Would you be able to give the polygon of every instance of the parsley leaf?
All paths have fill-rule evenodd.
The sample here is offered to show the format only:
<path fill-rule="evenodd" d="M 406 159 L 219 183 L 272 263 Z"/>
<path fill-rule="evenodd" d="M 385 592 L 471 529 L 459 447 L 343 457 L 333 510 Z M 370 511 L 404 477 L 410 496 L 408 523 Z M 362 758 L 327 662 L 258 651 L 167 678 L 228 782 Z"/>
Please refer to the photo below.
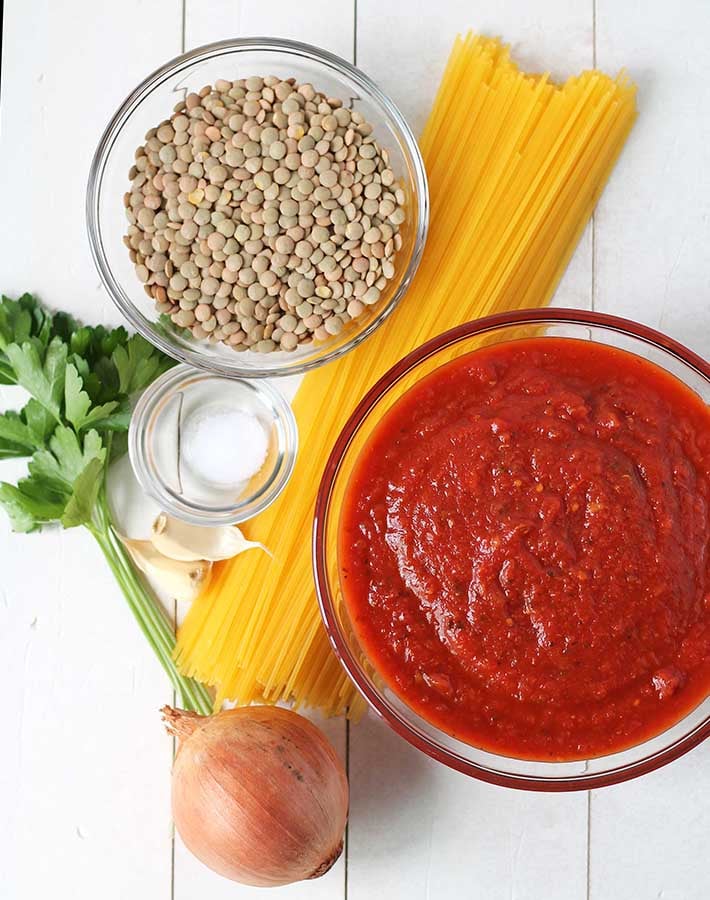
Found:
<path fill-rule="evenodd" d="M 52 415 L 35 399 L 31 398 L 27 403 L 21 413 L 33 438 L 36 447 L 40 447 L 46 444 L 54 430 L 56 423 Z"/>
<path fill-rule="evenodd" d="M 92 427 L 100 431 L 123 432 L 127 432 L 129 426 L 132 410 L 132 405 L 128 397 L 116 402 L 115 407 L 109 414 L 91 420 L 90 423 Z M 103 406 L 109 406 L 112 404 L 106 404 Z"/>
<path fill-rule="evenodd" d="M 126 454 L 128 450 L 128 438 L 127 429 L 122 431 L 118 431 L 112 435 L 109 454 L 109 463 L 120 458 Z"/>
<path fill-rule="evenodd" d="M 14 370 L 17 383 L 26 389 L 56 420 L 60 421 L 61 402 L 64 390 L 64 381 L 67 356 L 67 345 L 58 337 L 54 337 L 48 345 L 42 361 L 37 343 L 29 340 L 20 345 L 16 343 L 8 344 L 5 351 L 8 359 Z"/>
<path fill-rule="evenodd" d="M 83 390 L 83 382 L 74 364 L 68 363 L 66 369 L 64 390 L 65 396 L 65 415 L 77 432 L 108 418 L 119 405 L 118 401 L 112 401 L 92 408 L 91 400 L 88 393 Z"/>
<path fill-rule="evenodd" d="M 100 459 L 103 464 L 105 457 L 105 449 L 98 431 L 91 430 L 86 433 L 82 444 L 73 430 L 61 424 L 55 430 L 49 442 L 49 449 L 39 450 L 34 454 L 28 465 L 31 475 L 40 480 L 44 479 L 59 489 L 70 491 L 76 479 L 92 459 Z"/>
<path fill-rule="evenodd" d="M 58 336 L 64 340 L 77 327 L 74 318 L 64 313 L 50 314 L 31 294 L 25 294 L 16 301 L 4 296 L 0 300 L 0 357 L 4 356 L 4 352 L 9 344 L 14 343 L 21 345 L 30 340 L 36 341 L 37 345 L 44 349 L 53 337 Z"/>
<path fill-rule="evenodd" d="M 120 392 L 127 395 L 142 390 L 156 378 L 174 364 L 172 360 L 164 356 L 140 335 L 132 335 L 124 345 L 117 346 L 114 350 L 111 357 L 118 371 Z"/>
<path fill-rule="evenodd" d="M 24 343 L 34 334 L 36 326 L 36 318 L 33 314 L 37 306 L 31 295 L 25 294 L 15 302 L 4 296 L 0 301 L 0 348 L 4 351 L 10 343 Z"/>
<path fill-rule="evenodd" d="M 0 415 L 0 458 L 6 458 L 28 456 L 32 454 L 36 448 L 36 442 L 31 430 L 21 415 L 11 410 Z"/>
<path fill-rule="evenodd" d="M 28 532 L 36 530 L 42 525 L 56 520 L 63 515 L 67 500 L 52 490 L 47 490 L 45 486 L 41 492 L 37 490 L 37 485 L 32 484 L 30 479 L 21 479 L 17 486 L 6 483 L 0 483 L 0 503 L 4 508 L 10 519 L 14 530 L 20 532 Z"/>
<path fill-rule="evenodd" d="M 74 481 L 72 493 L 67 503 L 60 520 L 63 528 L 71 528 L 91 522 L 93 512 L 103 481 L 103 458 L 94 457 L 86 466 Z"/>
<path fill-rule="evenodd" d="M 45 495 L 54 497 L 56 501 L 55 516 L 65 528 L 91 523 L 93 508 L 103 482 L 103 472 L 106 454 L 100 435 L 94 429 L 86 433 L 82 444 L 73 430 L 65 426 L 58 426 L 50 440 L 48 449 L 38 450 L 27 465 L 31 476 L 23 482 L 25 493 L 29 490 L 37 497 Z M 17 503 L 17 496 L 12 497 Z"/>

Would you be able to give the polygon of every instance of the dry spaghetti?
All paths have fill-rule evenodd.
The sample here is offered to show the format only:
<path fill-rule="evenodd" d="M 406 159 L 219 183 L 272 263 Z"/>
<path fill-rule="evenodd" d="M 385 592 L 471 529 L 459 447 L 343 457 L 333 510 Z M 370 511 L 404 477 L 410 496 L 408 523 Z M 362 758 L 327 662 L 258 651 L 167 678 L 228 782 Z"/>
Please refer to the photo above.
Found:
<path fill-rule="evenodd" d="M 280 499 L 254 522 L 251 536 L 273 550 L 273 559 L 246 555 L 218 565 L 211 580 L 190 611 L 178 635 L 177 660 L 182 671 L 216 687 L 218 707 L 226 698 L 241 702 L 290 700 L 335 714 L 359 708 L 354 689 L 330 649 L 315 598 L 310 556 L 310 538 L 315 494 L 327 455 L 350 412 L 372 383 L 413 347 L 449 327 L 497 311 L 545 305 L 550 300 L 636 117 L 635 89 L 623 72 L 615 79 L 591 70 L 558 86 L 544 76 L 523 74 L 511 60 L 508 47 L 498 41 L 470 34 L 457 38 L 420 143 L 427 170 L 431 197 L 430 235 L 415 282 L 389 322 L 359 348 L 340 361 L 306 376 L 294 402 L 302 446 L 292 479 Z"/>

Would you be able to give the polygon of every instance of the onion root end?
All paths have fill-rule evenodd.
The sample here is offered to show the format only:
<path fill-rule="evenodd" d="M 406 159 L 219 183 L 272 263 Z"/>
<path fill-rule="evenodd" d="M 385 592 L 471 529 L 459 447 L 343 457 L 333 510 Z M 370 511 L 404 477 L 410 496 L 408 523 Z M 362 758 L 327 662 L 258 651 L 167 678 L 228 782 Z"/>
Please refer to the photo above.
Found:
<path fill-rule="evenodd" d="M 317 869 L 310 875 L 309 875 L 307 880 L 318 878 L 327 873 L 333 866 L 341 856 L 343 849 L 343 841 L 341 840 L 337 846 L 327 859 L 317 867 Z"/>

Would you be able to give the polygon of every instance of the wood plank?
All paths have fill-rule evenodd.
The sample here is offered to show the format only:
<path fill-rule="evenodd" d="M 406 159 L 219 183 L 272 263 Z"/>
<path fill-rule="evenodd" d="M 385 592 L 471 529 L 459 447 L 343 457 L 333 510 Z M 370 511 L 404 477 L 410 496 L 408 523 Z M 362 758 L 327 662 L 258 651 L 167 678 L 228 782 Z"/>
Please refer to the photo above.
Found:
<path fill-rule="evenodd" d="M 170 895 L 171 836 L 168 797 L 171 743 L 162 732 L 157 708 L 172 697 L 171 689 L 131 615 L 98 549 L 83 529 L 34 535 L 11 535 L 4 514 L 0 516 L 0 564 L 3 574 L 0 607 L 0 642 L 8 693 L 0 765 L 3 814 L 0 818 L 0 866 L 3 896 L 26 900 L 44 896 L 167 899 Z M 123 97 L 156 65 L 180 50 L 180 16 L 172 0 L 144 3 L 134 0 L 111 6 L 80 0 L 27 3 L 11 0 L 4 9 L 0 191 L 3 198 L 3 252 L 0 261 L 0 285 L 10 295 L 33 289 L 47 302 L 95 322 L 121 320 L 100 284 L 89 253 L 84 218 L 85 189 L 90 160 L 102 129 Z M 3 464 L 2 478 L 12 477 L 22 467 Z M 1 400 L 16 405 L 18 393 L 5 389 Z"/>
<path fill-rule="evenodd" d="M 640 320 L 677 338 L 706 357 L 710 356 L 709 303 L 710 259 L 706 250 L 710 241 L 710 180 L 707 167 L 707 148 L 710 141 L 710 112 L 706 87 L 710 69 L 707 52 L 708 12 L 705 2 L 686 2 L 680 8 L 662 4 L 617 4 L 603 0 L 597 4 L 597 40 L 599 65 L 611 70 L 626 65 L 639 85 L 639 119 L 614 179 L 603 196 L 597 215 L 595 289 L 596 307 Z M 667 900 L 700 900 L 710 894 L 706 843 L 710 828 L 710 747 L 707 743 L 662 770 L 625 785 L 594 792 L 591 799 L 590 900 L 656 898 Z"/>
<path fill-rule="evenodd" d="M 266 5 L 255 0 L 237 3 L 230 0 L 187 0 L 185 43 L 187 49 L 209 42 L 236 36 L 265 35 L 302 41 L 320 46 L 348 59 L 352 59 L 353 37 L 353 19 L 350 4 L 333 4 L 325 0 L 311 0 L 307 3 L 294 4 L 281 0 Z M 177 836 L 175 847 L 175 900 L 189 900 L 200 895 L 209 896 L 211 900 L 231 898 L 246 900 L 264 897 L 261 889 L 241 886 L 220 878 L 212 873 L 191 856 Z M 303 900 L 337 900 L 345 895 L 345 858 L 344 854 L 334 868 L 320 879 L 269 891 L 269 896 Z M 322 728 L 342 758 L 346 758 L 346 727 L 342 720 L 324 721 L 314 714 L 313 719 Z M 288 384 L 279 379 L 277 384 L 289 397 L 294 393 L 299 379 L 288 379 Z"/>
<path fill-rule="evenodd" d="M 707 866 L 707 837 L 710 832 L 710 814 L 707 799 L 710 794 L 710 746 L 707 742 L 659 771 L 621 785 L 592 792 L 590 810 L 589 900 L 705 900 L 710 894 L 710 877 Z"/>
<path fill-rule="evenodd" d="M 371 718 L 351 729 L 350 754 L 353 803 L 349 834 L 348 897 L 353 900 L 382 896 L 389 900 L 437 897 L 506 898 L 577 900 L 586 896 L 586 795 L 533 795 L 488 786 L 439 766 L 405 744 L 380 722 Z M 524 68 L 535 71 L 549 68 L 560 79 L 592 64 L 593 50 L 592 5 L 550 0 L 530 6 L 507 0 L 485 8 L 462 2 L 384 5 L 373 0 L 358 0 L 357 62 L 397 103 L 418 132 L 423 125 L 455 34 L 471 28 L 512 41 L 515 57 Z M 591 306 L 591 233 L 588 229 L 557 293 L 557 305 Z"/>
<path fill-rule="evenodd" d="M 707 149 L 710 141 L 710 108 L 708 104 L 707 79 L 710 74 L 710 59 L 707 54 L 708 6 L 701 0 L 683 3 L 682 11 L 666 4 L 631 5 L 602 2 L 597 8 L 598 63 L 612 72 L 625 65 L 639 85 L 639 118 L 613 179 L 602 198 L 597 211 L 596 282 L 597 308 L 623 314 L 661 329 L 706 356 L 710 355 L 708 285 L 710 281 L 710 258 L 707 251 L 710 234 L 710 174 Z"/>
<path fill-rule="evenodd" d="M 584 794 L 553 795 L 527 793 L 490 786 L 445 768 L 407 744 L 373 714 L 351 729 L 350 768 L 352 803 L 349 833 L 348 898 L 355 900 L 374 898 L 465 898 L 469 900 L 570 900 L 586 897 L 586 799 Z"/>
<path fill-rule="evenodd" d="M 353 48 L 353 13 L 352 0 L 335 4 L 327 0 L 309 0 L 299 3 L 277 0 L 266 5 L 258 0 L 186 0 L 186 49 L 233 37 L 264 36 L 301 41 L 322 47 L 352 62 Z"/>
<path fill-rule="evenodd" d="M 3 292 L 12 296 L 31 289 L 55 307 L 65 309 L 94 323 L 102 321 L 118 324 L 123 321 L 103 288 L 91 259 L 86 232 L 84 205 L 89 166 L 100 135 L 121 101 L 145 76 L 180 50 L 180 16 L 172 0 L 157 0 L 147 6 L 138 0 L 130 0 L 113 8 L 83 0 L 74 0 L 60 5 L 44 0 L 29 5 L 12 0 L 5 5 L 2 71 L 2 130 L 0 180 L 4 201 L 3 253 L 0 265 Z"/>

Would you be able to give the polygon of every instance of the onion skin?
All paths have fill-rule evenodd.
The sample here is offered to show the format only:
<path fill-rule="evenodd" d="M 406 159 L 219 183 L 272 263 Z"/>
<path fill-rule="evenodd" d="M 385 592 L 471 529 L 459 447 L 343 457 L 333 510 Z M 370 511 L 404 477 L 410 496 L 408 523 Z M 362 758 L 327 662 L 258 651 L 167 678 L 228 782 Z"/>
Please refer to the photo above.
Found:
<path fill-rule="evenodd" d="M 180 738 L 172 775 L 172 811 L 176 827 L 187 848 L 207 866 L 226 878 L 253 886 L 279 886 L 324 875 L 340 857 L 348 809 L 348 781 L 341 762 L 321 732 L 305 718 L 289 710 L 264 705 L 224 711 L 208 718 L 166 707 L 162 710 L 168 731 Z"/>

